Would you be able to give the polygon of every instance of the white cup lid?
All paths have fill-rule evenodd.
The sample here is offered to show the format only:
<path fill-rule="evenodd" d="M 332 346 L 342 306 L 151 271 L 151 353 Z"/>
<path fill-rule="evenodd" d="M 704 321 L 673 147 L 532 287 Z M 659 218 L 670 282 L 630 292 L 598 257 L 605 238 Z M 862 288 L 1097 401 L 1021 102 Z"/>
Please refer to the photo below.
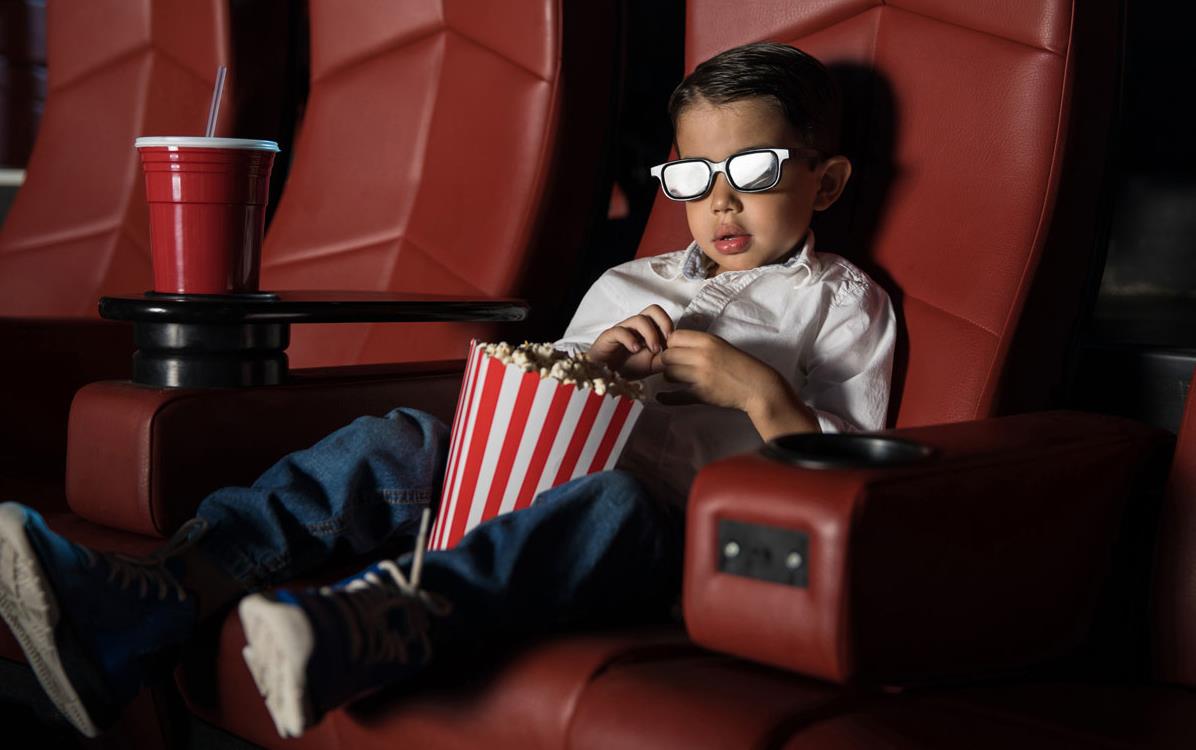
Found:
<path fill-rule="evenodd" d="M 158 136 L 156 137 L 139 137 L 135 139 L 135 148 L 154 147 L 220 148 L 229 149 L 265 150 L 276 152 L 280 151 L 276 142 L 267 140 L 192 136 Z"/>

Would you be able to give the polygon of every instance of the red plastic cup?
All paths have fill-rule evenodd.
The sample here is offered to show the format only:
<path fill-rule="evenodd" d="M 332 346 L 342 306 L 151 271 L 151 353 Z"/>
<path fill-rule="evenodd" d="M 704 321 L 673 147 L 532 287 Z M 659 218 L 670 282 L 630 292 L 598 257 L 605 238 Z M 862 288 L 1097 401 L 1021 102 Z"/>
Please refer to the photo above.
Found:
<path fill-rule="evenodd" d="M 134 141 L 142 160 L 150 218 L 150 240 L 155 292 L 178 294 L 233 294 L 257 291 L 270 174 L 278 145 L 271 141 L 227 138 L 187 137 L 140 137 Z"/>

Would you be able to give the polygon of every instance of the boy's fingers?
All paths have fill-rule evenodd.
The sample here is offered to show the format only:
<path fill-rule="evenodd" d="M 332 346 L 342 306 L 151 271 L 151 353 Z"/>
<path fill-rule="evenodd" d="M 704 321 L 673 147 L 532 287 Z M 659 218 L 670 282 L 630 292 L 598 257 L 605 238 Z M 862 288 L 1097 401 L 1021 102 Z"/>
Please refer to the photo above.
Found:
<path fill-rule="evenodd" d="M 648 317 L 641 314 L 628 319 L 619 325 L 636 331 L 641 336 L 645 344 L 655 352 L 659 351 L 664 348 L 665 341 L 656 325 L 655 321 Z"/>
<path fill-rule="evenodd" d="M 674 331 L 674 326 L 673 322 L 666 312 L 658 305 L 653 305 L 649 306 L 642 311 L 641 315 L 647 316 L 653 320 L 666 340 Z"/>
<path fill-rule="evenodd" d="M 640 351 L 643 347 L 644 343 L 637 332 L 625 326 L 616 326 L 609 330 L 613 338 L 626 349 L 630 352 L 634 353 Z"/>
<path fill-rule="evenodd" d="M 666 367 L 677 366 L 686 366 L 698 364 L 704 355 L 700 352 L 690 347 L 680 347 L 670 346 L 661 353 L 661 361 Z"/>
<path fill-rule="evenodd" d="M 691 383 L 695 382 L 696 374 L 696 368 L 688 365 L 683 365 L 669 364 L 664 369 L 664 379 L 669 382 Z"/>
<path fill-rule="evenodd" d="M 664 356 L 669 350 L 666 349 L 665 351 L 655 354 L 650 361 L 649 366 L 649 372 L 654 373 L 663 372 L 665 368 Z"/>
<path fill-rule="evenodd" d="M 687 329 L 680 329 L 674 331 L 667 342 L 670 347 L 689 347 L 698 345 L 706 338 L 711 335 L 704 332 Z"/>

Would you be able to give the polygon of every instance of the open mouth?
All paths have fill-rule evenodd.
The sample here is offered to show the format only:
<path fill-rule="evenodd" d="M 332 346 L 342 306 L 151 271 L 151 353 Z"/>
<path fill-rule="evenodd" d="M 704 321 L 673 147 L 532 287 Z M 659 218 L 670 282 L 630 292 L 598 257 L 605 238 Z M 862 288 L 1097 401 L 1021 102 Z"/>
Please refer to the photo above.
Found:
<path fill-rule="evenodd" d="M 715 249 L 719 252 L 725 254 L 737 254 L 747 250 L 751 242 L 752 236 L 741 229 L 737 227 L 722 228 L 716 233 L 713 243 Z"/>

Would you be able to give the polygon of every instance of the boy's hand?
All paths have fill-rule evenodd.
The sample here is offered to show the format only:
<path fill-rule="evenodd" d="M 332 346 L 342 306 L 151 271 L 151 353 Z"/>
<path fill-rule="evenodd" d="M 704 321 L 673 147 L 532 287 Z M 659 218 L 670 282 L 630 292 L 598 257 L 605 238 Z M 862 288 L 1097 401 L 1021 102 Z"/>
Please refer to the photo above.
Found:
<path fill-rule="evenodd" d="M 776 389 L 779 376 L 773 368 L 715 335 L 694 330 L 677 330 L 669 337 L 667 349 L 660 356 L 666 381 L 689 384 L 686 390 L 659 393 L 658 400 L 662 403 L 672 405 L 703 403 L 749 411 L 757 400 L 771 398 Z"/>
<path fill-rule="evenodd" d="M 605 364 L 625 377 L 632 379 L 645 377 L 661 370 L 659 355 L 666 347 L 666 342 L 673 333 L 673 322 L 660 305 L 647 306 L 642 312 L 619 323 L 600 334 L 587 353 L 591 360 Z"/>
<path fill-rule="evenodd" d="M 816 413 L 804 404 L 780 374 L 770 366 L 714 335 L 692 330 L 675 331 L 668 341 L 668 348 L 659 356 L 667 380 L 689 384 L 686 390 L 659 393 L 657 399 L 663 404 L 682 405 L 702 402 L 713 405 L 740 409 L 746 413 L 763 440 L 767 441 L 784 434 L 800 432 L 820 432 L 820 425 Z"/>

